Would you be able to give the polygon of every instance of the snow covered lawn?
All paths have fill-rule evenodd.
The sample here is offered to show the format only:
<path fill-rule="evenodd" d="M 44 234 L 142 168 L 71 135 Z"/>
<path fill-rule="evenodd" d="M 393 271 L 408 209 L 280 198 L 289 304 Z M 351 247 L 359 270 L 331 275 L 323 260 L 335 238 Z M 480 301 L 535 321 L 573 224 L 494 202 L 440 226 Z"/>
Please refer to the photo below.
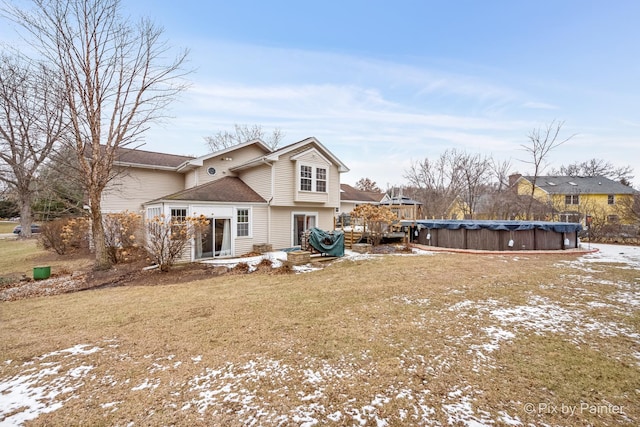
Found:
<path fill-rule="evenodd" d="M 164 425 L 312 426 L 319 425 L 377 426 L 502 425 L 640 425 L 640 248 L 593 244 L 600 252 L 581 256 L 479 255 L 419 252 L 409 256 L 352 256 L 325 268 L 287 278 L 264 276 L 247 285 L 238 276 L 200 284 L 138 289 L 115 289 L 0 304 L 2 351 L 0 362 L 0 426 L 91 424 L 129 426 Z"/>

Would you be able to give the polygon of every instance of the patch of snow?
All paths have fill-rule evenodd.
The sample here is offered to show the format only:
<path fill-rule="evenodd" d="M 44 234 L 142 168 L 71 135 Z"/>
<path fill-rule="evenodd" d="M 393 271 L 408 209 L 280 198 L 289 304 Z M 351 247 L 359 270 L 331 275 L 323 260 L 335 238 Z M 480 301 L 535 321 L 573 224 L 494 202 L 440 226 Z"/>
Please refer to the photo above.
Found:
<path fill-rule="evenodd" d="M 154 389 L 158 387 L 159 385 L 159 380 L 152 381 L 148 379 L 145 379 L 141 384 L 132 388 L 131 387 L 131 391 L 138 391 L 146 389 Z"/>
<path fill-rule="evenodd" d="M 597 252 L 586 254 L 580 257 L 575 261 L 568 262 L 569 265 L 575 268 L 581 268 L 588 272 L 593 270 L 586 264 L 593 263 L 606 263 L 625 264 L 619 268 L 632 269 L 636 269 L 640 268 L 640 247 L 636 246 L 621 245 L 601 244 L 594 243 L 590 245 L 592 249 L 597 249 Z"/>
<path fill-rule="evenodd" d="M 407 296 L 396 296 L 392 297 L 392 301 L 393 301 L 409 305 L 428 306 L 430 302 L 431 301 L 427 298 L 419 298 L 413 299 Z"/>
<path fill-rule="evenodd" d="M 498 414 L 499 415 L 498 420 L 506 425 L 513 426 L 520 426 L 524 424 L 522 422 L 517 415 L 513 417 L 503 411 L 499 411 Z"/>
<path fill-rule="evenodd" d="M 473 427 L 483 427 L 490 424 L 494 424 L 493 420 L 489 418 L 487 413 L 483 411 L 478 411 L 480 416 L 479 418 L 474 411 L 472 403 L 472 398 L 464 393 L 468 390 L 468 386 L 465 390 L 455 389 L 447 395 L 448 400 L 456 399 L 458 402 L 448 403 L 443 403 L 442 407 L 444 412 L 447 414 L 449 425 L 463 425 Z"/>

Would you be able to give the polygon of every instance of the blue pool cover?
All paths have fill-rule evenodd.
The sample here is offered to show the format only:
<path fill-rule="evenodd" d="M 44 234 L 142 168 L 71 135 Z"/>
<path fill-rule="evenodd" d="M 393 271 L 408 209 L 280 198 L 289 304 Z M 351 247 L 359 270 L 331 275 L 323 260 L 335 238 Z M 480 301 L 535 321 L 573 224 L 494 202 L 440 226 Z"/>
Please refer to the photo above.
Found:
<path fill-rule="evenodd" d="M 450 220 L 440 219 L 438 220 L 406 220 L 400 221 L 402 226 L 418 226 L 419 228 L 434 229 L 446 229 L 455 230 L 459 229 L 476 230 L 485 228 L 496 231 L 516 231 L 537 229 L 547 231 L 553 231 L 558 233 L 573 232 L 577 232 L 582 230 L 582 225 L 579 223 L 559 222 L 537 221 L 501 220 Z"/>

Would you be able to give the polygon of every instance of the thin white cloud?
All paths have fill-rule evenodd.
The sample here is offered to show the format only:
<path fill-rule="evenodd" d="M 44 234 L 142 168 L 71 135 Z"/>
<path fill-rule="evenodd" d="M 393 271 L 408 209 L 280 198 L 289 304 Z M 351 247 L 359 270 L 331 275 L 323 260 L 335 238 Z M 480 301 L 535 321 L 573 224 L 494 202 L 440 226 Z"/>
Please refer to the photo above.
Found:
<path fill-rule="evenodd" d="M 558 110 L 559 108 L 558 106 L 547 103 L 539 102 L 527 102 L 522 105 L 524 108 L 533 109 L 554 110 Z"/>
<path fill-rule="evenodd" d="M 489 70 L 468 68 L 478 74 L 461 75 L 458 69 L 467 69 L 459 64 L 454 72 L 441 68 L 368 59 L 332 53 L 238 45 L 208 43 L 206 47 L 212 53 L 207 64 L 200 54 L 200 67 L 209 73 L 197 72 L 195 83 L 173 108 L 174 120 L 160 130 L 153 130 L 148 134 L 149 148 L 178 152 L 188 146 L 189 154 L 201 154 L 206 150 L 203 137 L 232 127 L 236 123 L 259 124 L 267 129 L 280 128 L 285 134 L 285 144 L 311 136 L 319 138 L 350 167 L 351 171 L 343 180 L 351 183 L 366 175 L 381 183 L 401 184 L 403 175 L 411 160 L 437 156 L 448 148 L 458 148 L 506 159 L 521 156 L 520 145 L 526 143 L 528 131 L 554 119 L 567 120 L 567 134 L 583 132 L 585 124 L 567 115 L 560 106 L 565 101 L 555 99 L 552 92 L 540 92 L 540 87 L 535 85 L 535 97 L 545 101 L 531 101 L 533 94 L 510 86 L 507 79 L 498 81 Z M 576 155 L 575 146 L 558 152 L 558 162 L 569 164 Z M 605 130 L 599 129 L 593 134 L 606 135 Z M 628 148 L 619 139 L 618 146 Z M 592 158 L 599 156 L 595 147 Z"/>

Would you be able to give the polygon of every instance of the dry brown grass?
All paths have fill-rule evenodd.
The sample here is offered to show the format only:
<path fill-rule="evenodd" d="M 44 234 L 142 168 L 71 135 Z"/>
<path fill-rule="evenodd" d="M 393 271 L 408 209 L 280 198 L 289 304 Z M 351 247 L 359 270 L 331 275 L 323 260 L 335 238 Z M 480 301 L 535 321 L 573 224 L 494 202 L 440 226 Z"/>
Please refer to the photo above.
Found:
<path fill-rule="evenodd" d="M 640 317 L 637 307 L 639 272 L 604 264 L 588 272 L 573 262 L 577 256 L 545 255 L 534 256 L 440 254 L 417 256 L 385 256 L 367 260 L 337 262 L 312 273 L 292 275 L 263 274 L 227 275 L 184 284 L 112 288 L 0 304 L 0 385 L 55 367 L 57 374 L 38 378 L 36 384 L 52 388 L 54 377 L 69 390 L 55 398 L 63 407 L 34 419 L 33 425 L 126 425 L 132 421 L 139 425 L 300 425 L 313 420 L 331 425 L 373 425 L 384 420 L 389 426 L 453 424 L 472 421 L 502 424 L 515 419 L 526 425 L 637 425 L 640 421 Z M 60 351 L 81 344 L 97 349 L 88 355 Z"/>
<path fill-rule="evenodd" d="M 19 278 L 23 276 L 32 277 L 33 271 L 33 267 L 45 265 L 51 266 L 53 271 L 72 271 L 85 269 L 89 267 L 91 262 L 87 256 L 70 254 L 65 256 L 58 256 L 39 247 L 37 237 L 29 239 L 8 239 L 4 240 L 0 239 L 0 278 L 6 278 L 8 279 Z"/>

